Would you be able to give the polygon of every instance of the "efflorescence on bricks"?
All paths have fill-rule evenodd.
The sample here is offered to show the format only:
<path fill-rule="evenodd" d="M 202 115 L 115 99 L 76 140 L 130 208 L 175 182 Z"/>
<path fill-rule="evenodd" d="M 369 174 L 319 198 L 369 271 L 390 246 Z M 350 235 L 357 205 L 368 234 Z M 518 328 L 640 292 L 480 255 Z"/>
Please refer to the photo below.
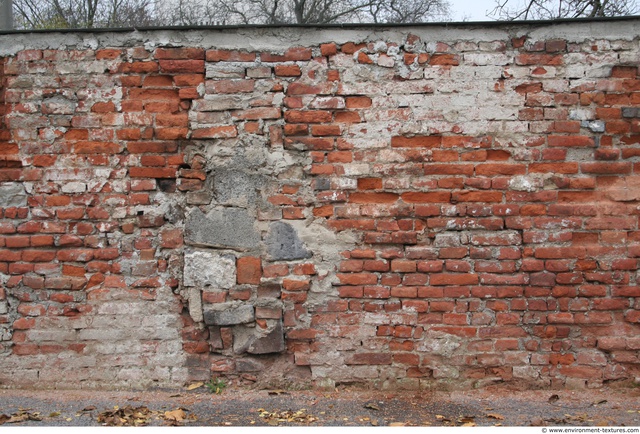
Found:
<path fill-rule="evenodd" d="M 630 30 L 636 21 L 590 23 L 609 37 L 584 35 L 579 24 L 554 25 L 540 31 L 515 27 L 440 36 L 428 27 L 376 33 L 340 29 L 330 36 L 310 28 L 314 42 L 242 43 L 161 43 L 162 35 L 148 31 L 147 42 L 118 44 L 109 39 L 96 45 L 17 49 L 0 58 L 0 338 L 3 365 L 0 380 L 4 386 L 83 387 L 166 387 L 221 374 L 239 382 L 311 383 L 321 387 L 356 381 L 386 388 L 468 387 L 515 381 L 537 386 L 596 387 L 606 382 L 636 378 L 640 365 L 638 286 L 640 168 L 640 40 Z M 36 48 L 42 35 L 23 36 Z M 257 41 L 262 32 L 246 30 Z"/>

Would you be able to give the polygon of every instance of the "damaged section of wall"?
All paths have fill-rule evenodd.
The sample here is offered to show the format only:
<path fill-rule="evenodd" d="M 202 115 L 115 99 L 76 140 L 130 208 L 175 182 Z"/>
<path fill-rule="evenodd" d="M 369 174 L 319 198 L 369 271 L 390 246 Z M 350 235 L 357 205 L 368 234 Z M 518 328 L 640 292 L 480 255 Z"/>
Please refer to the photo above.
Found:
<path fill-rule="evenodd" d="M 0 91 L 0 322 L 1 381 L 4 386 L 81 387 L 126 387 L 173 386 L 222 374 L 237 382 L 329 386 L 350 381 L 390 388 L 469 387 L 516 380 L 540 386 L 593 387 L 638 376 L 638 243 L 640 130 L 639 19 L 516 27 L 511 25 L 354 29 L 245 29 L 32 35 L 1 36 Z"/>

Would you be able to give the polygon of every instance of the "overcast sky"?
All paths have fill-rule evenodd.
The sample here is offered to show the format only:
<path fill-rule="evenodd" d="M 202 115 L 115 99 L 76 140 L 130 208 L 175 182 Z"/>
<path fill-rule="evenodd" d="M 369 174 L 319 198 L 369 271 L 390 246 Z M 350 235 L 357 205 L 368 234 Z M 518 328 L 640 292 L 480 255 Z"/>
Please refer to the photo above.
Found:
<path fill-rule="evenodd" d="M 495 8 L 495 0 L 450 0 L 452 5 L 452 13 L 454 21 L 461 21 L 466 18 L 469 21 L 490 21 L 491 19 L 486 17 L 486 12 L 489 12 Z"/>

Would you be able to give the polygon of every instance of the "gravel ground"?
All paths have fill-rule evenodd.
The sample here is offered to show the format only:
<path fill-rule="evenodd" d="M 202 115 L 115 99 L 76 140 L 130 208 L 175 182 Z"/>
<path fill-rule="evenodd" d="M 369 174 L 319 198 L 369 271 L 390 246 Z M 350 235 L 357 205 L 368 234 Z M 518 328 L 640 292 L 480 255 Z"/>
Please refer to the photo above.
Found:
<path fill-rule="evenodd" d="M 118 424 L 208 426 L 466 426 L 640 426 L 640 390 L 633 388 L 568 391 L 537 390 L 533 391 L 521 391 L 498 388 L 453 392 L 388 392 L 342 388 L 331 391 L 283 391 L 253 390 L 227 387 L 219 394 L 210 394 L 204 386 L 195 390 L 119 391 L 96 391 L 74 390 L 59 391 L 33 390 L 0 390 L 0 423 L 4 422 L 5 426 L 94 426 Z"/>

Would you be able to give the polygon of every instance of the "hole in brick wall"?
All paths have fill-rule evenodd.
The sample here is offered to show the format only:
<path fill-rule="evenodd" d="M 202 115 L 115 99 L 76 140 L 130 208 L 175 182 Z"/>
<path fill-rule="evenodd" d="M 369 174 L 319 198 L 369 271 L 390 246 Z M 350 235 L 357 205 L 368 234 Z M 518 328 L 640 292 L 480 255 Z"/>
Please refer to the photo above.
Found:
<path fill-rule="evenodd" d="M 144 215 L 144 211 L 138 211 L 137 214 L 138 216 L 142 216 Z"/>
<path fill-rule="evenodd" d="M 159 187 L 161 191 L 171 193 L 176 191 L 176 181 L 172 179 L 160 179 L 156 182 L 158 182 L 158 187 Z"/>

